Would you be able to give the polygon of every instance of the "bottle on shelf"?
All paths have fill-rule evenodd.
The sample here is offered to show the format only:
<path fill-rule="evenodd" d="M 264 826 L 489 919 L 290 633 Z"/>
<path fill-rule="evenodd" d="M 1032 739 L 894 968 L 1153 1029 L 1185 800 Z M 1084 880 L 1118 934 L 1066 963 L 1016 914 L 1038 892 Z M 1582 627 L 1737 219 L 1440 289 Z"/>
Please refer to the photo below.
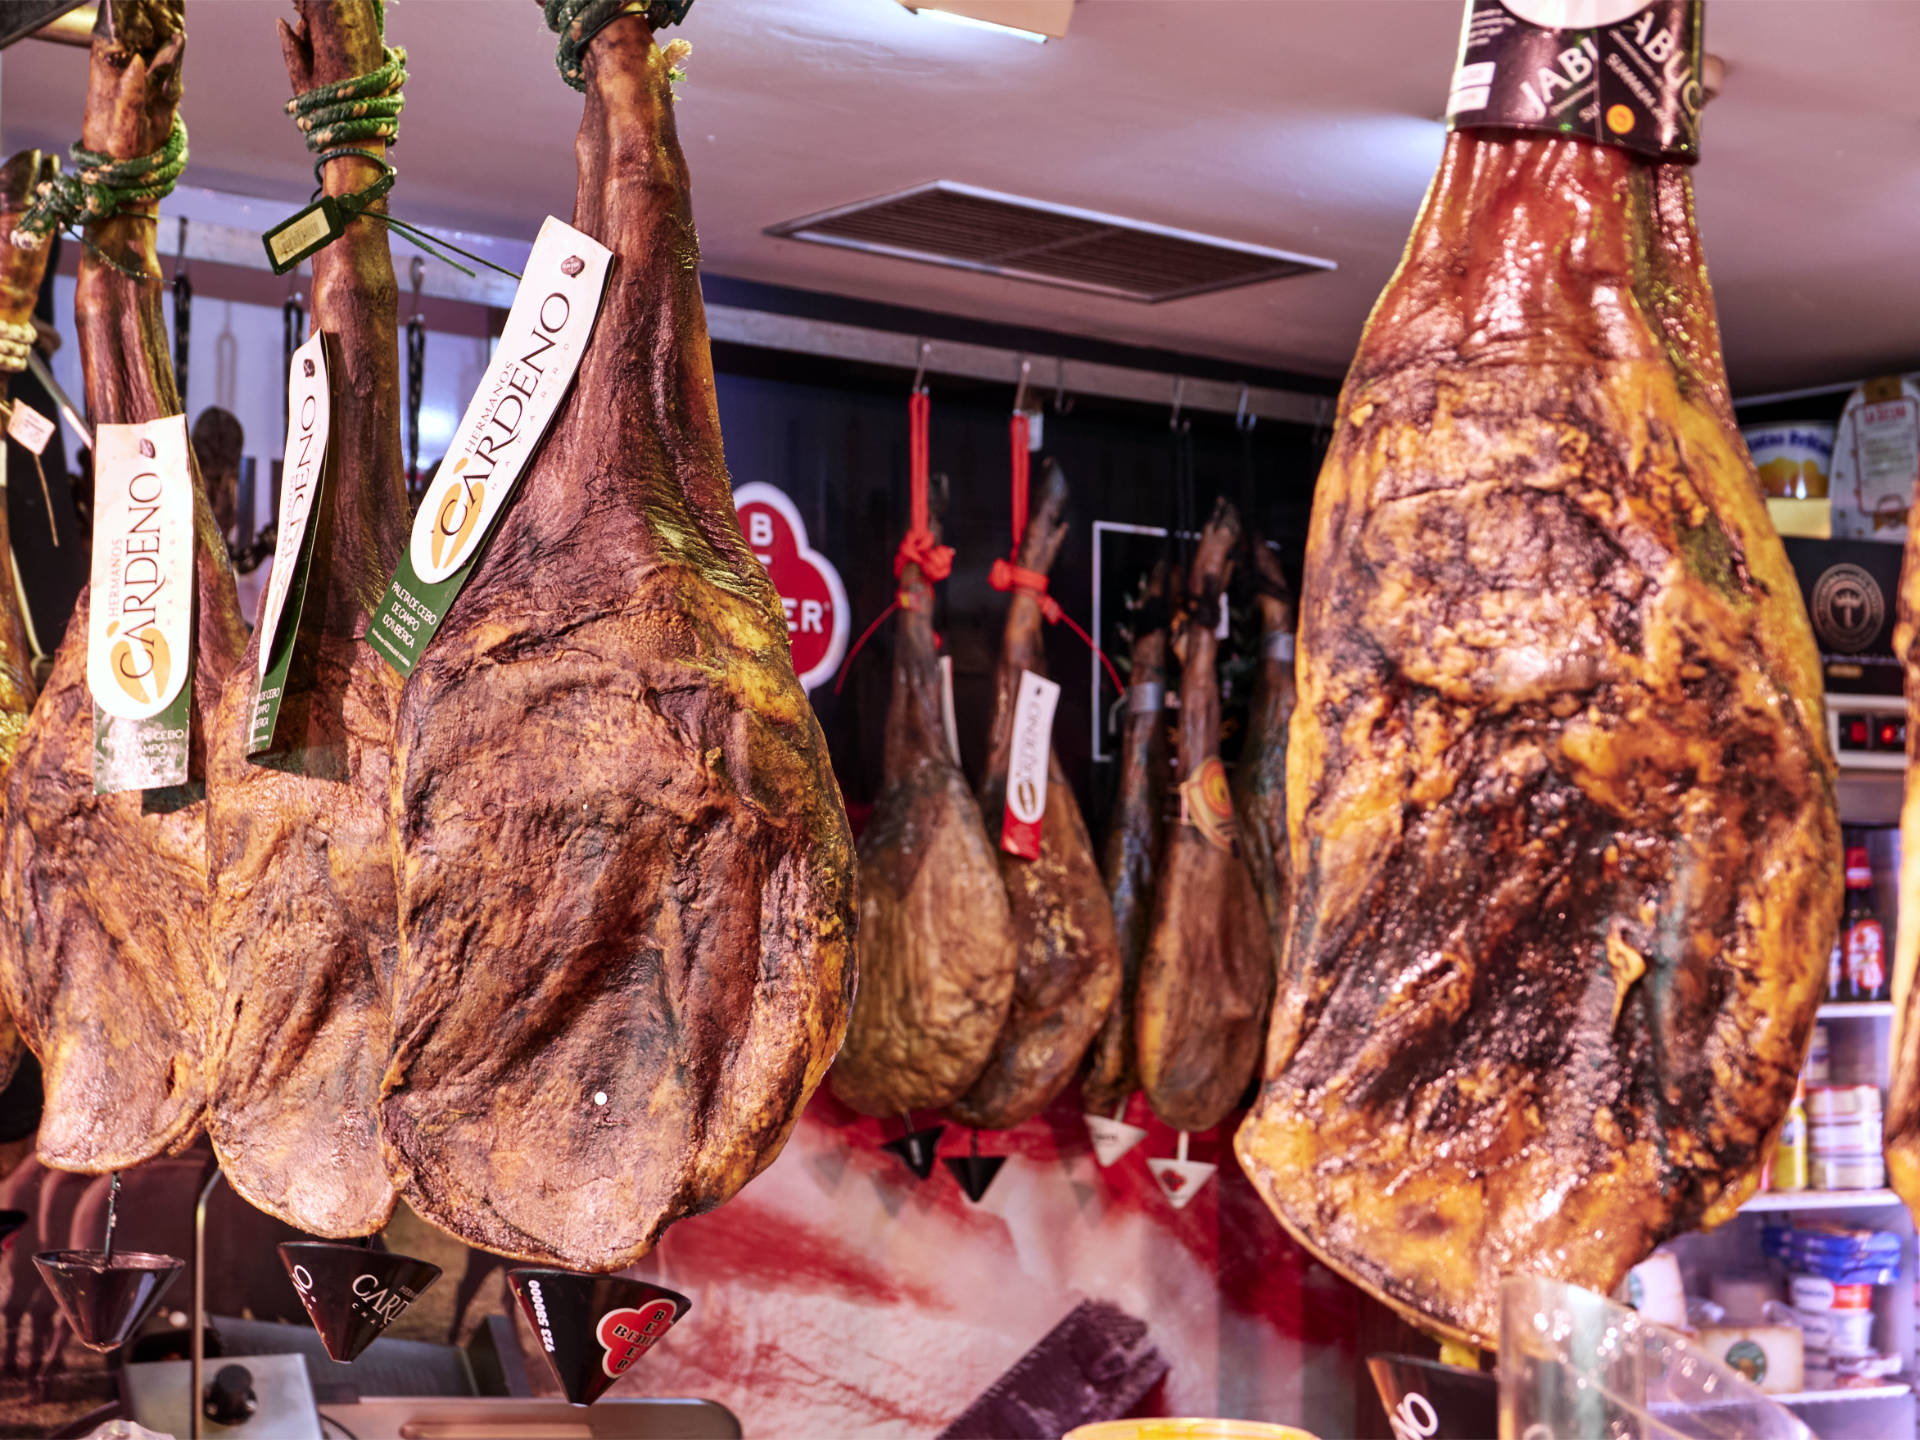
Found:
<path fill-rule="evenodd" d="M 1808 1188 L 1810 1175 L 1808 1140 L 1808 1121 L 1803 1088 L 1797 1086 L 1787 1117 L 1783 1125 L 1763 1183 L 1766 1188 L 1776 1191 L 1800 1191 Z"/>
<path fill-rule="evenodd" d="M 1845 869 L 1846 901 L 1842 928 L 1844 951 L 1843 971 L 1839 982 L 1845 993 L 1835 998 L 1850 1001 L 1878 1001 L 1888 999 L 1890 992 L 1885 955 L 1884 928 L 1874 912 L 1872 897 L 1873 878 L 1868 849 L 1862 845 L 1847 848 Z"/>

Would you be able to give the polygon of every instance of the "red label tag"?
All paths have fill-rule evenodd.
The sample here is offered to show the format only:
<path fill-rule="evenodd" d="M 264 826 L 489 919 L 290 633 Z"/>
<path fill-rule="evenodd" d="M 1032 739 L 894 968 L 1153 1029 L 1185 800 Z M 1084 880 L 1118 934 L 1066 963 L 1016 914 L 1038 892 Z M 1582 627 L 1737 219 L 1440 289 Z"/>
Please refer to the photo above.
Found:
<path fill-rule="evenodd" d="M 652 1300 L 639 1309 L 625 1308 L 612 1311 L 602 1317 L 596 1329 L 596 1338 L 606 1352 L 602 1361 L 603 1372 L 611 1378 L 621 1375 L 660 1338 L 675 1320 L 675 1306 L 670 1300 Z"/>
<path fill-rule="evenodd" d="M 735 497 L 738 520 L 748 544 L 767 571 L 784 606 L 794 669 L 803 687 L 809 691 L 832 678 L 845 655 L 850 627 L 849 607 L 841 578 L 832 563 L 810 547 L 804 522 L 786 494 L 770 484 L 755 482 L 737 487 Z"/>
<path fill-rule="evenodd" d="M 1022 671 L 1017 699 L 1000 846 L 1005 852 L 1027 860 L 1038 860 L 1047 795 L 1051 728 L 1060 688 L 1058 684 L 1030 671 Z"/>

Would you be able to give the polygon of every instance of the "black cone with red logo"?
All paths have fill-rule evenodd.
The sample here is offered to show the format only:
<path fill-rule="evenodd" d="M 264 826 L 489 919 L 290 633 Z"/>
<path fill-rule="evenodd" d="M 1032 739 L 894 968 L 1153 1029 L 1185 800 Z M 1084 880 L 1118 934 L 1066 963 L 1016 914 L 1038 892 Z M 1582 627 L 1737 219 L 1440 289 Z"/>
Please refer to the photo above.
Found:
<path fill-rule="evenodd" d="M 615 1275 L 593 1275 L 548 1268 L 520 1268 L 509 1271 L 508 1280 L 569 1402 L 590 1405 L 639 1360 L 691 1306 L 687 1297 L 647 1282 Z"/>
<path fill-rule="evenodd" d="M 440 1267 L 409 1257 L 350 1243 L 307 1241 L 280 1243 L 279 1254 L 293 1284 L 331 1359 L 341 1364 L 353 1361 L 442 1274 Z"/>
<path fill-rule="evenodd" d="M 33 1260 L 65 1318 L 82 1344 L 101 1353 L 117 1349 L 147 1319 L 184 1262 L 176 1257 L 139 1252 L 106 1252 L 95 1250 L 69 1250 L 37 1253 Z"/>

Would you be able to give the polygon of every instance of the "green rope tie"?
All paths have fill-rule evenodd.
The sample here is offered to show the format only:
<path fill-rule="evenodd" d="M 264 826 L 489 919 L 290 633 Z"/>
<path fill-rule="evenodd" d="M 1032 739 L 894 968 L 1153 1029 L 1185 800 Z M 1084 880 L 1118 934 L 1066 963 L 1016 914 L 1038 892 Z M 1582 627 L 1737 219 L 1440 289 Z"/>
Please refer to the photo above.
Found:
<path fill-rule="evenodd" d="M 30 355 L 36 339 L 36 332 L 32 323 L 19 323 L 0 320 L 0 372 L 18 373 L 27 369 Z"/>
<path fill-rule="evenodd" d="M 126 160 L 72 146 L 69 153 L 75 167 L 39 184 L 29 207 L 10 236 L 12 244 L 24 250 L 38 250 L 55 232 L 112 217 L 128 205 L 156 201 L 170 193 L 188 161 L 187 130 L 176 112 L 168 139 L 159 150 Z"/>
<path fill-rule="evenodd" d="M 584 52 L 588 44 L 599 31 L 623 13 L 643 13 L 648 24 L 655 32 L 683 21 L 694 0 L 575 0 L 544 0 L 544 15 L 547 26 L 560 37 L 555 61 L 562 79 L 575 90 L 585 90 Z"/>
<path fill-rule="evenodd" d="M 371 72 L 317 87 L 288 101 L 285 108 L 303 133 L 309 150 L 320 156 L 319 165 L 357 145 L 378 141 L 390 146 L 397 142 L 399 118 L 405 102 L 401 90 L 408 77 L 405 49 L 383 45 L 384 63 Z"/>

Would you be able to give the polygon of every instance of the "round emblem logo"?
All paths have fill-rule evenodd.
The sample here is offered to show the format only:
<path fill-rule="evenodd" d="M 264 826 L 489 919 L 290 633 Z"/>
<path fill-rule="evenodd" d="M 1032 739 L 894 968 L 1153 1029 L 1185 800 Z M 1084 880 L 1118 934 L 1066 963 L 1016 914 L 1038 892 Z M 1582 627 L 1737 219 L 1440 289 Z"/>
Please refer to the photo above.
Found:
<path fill-rule="evenodd" d="M 1857 565 L 1842 562 L 1827 569 L 1813 587 L 1811 610 L 1817 637 L 1823 648 L 1855 654 L 1868 648 L 1881 630 L 1886 611 L 1885 597 L 1878 582 L 1868 571 Z"/>
<path fill-rule="evenodd" d="M 1765 1378 L 1768 1369 L 1767 1358 L 1764 1349 L 1752 1339 L 1741 1339 L 1733 1344 L 1726 1353 L 1725 1360 L 1728 1365 L 1742 1375 L 1750 1382 L 1757 1384 Z"/>
<path fill-rule="evenodd" d="M 1648 0 L 1503 0 L 1505 8 L 1529 23 L 1546 29 L 1588 29 L 1621 23 L 1643 8 Z"/>

